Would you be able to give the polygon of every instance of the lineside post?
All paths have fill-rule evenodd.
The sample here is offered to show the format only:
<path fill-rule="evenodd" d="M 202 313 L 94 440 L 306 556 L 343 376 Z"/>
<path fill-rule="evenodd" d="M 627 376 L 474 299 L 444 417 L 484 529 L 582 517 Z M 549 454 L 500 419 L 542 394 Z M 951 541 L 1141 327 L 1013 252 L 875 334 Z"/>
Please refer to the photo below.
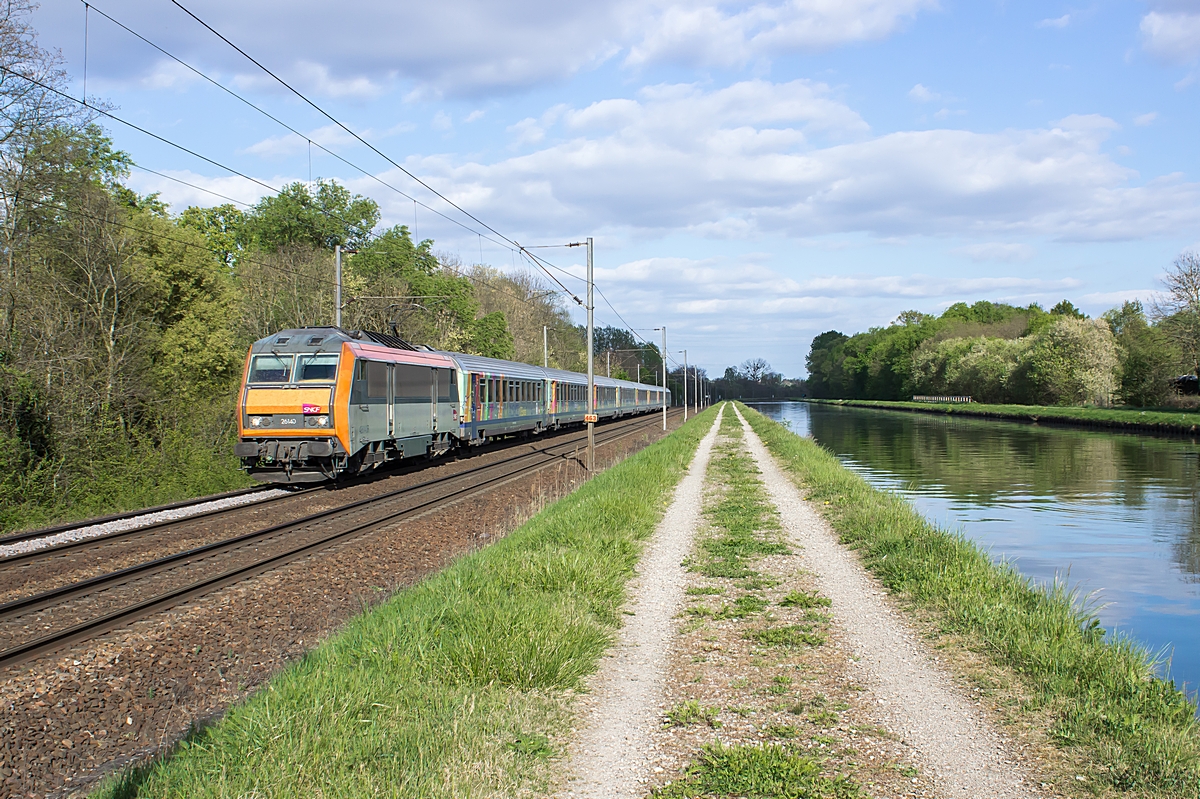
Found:
<path fill-rule="evenodd" d="M 342 324 L 342 249 L 340 243 L 335 246 L 335 281 L 336 285 L 335 290 L 335 327 L 340 329 Z"/>
<path fill-rule="evenodd" d="M 587 365 L 588 387 L 588 410 L 586 418 L 588 438 L 587 467 L 589 471 L 594 471 L 594 451 L 595 447 L 594 436 L 594 424 L 596 420 L 594 366 L 593 284 L 593 237 L 587 237 Z"/>
<path fill-rule="evenodd" d="M 684 357 L 684 367 L 682 383 L 683 397 L 684 423 L 688 418 L 688 373 L 687 350 L 685 349 L 681 351 Z"/>

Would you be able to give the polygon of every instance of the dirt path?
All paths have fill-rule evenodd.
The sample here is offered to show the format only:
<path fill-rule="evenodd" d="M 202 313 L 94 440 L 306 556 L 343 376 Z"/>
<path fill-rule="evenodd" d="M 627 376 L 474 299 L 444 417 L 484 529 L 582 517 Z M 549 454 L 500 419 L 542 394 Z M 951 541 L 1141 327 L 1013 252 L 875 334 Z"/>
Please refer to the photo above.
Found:
<path fill-rule="evenodd" d="M 786 476 L 739 412 L 748 449 L 761 469 L 763 483 L 779 511 L 786 534 L 797 545 L 807 568 L 813 572 L 822 593 L 831 599 L 834 623 L 843 630 L 857 661 L 850 666 L 875 702 L 878 724 L 901 736 L 928 770 L 941 794 L 952 797 L 1007 799 L 1035 795 L 1034 783 L 1018 764 L 1007 743 L 990 722 L 954 686 L 949 676 L 935 663 L 923 643 L 908 628 L 886 600 L 884 591 L 864 570 L 852 553 L 840 546 L 832 529 L 804 500 L 796 486 Z"/>
<path fill-rule="evenodd" d="M 621 799 L 646 795 L 649 775 L 654 767 L 651 735 L 660 723 L 666 662 L 675 627 L 675 618 L 682 603 L 685 576 L 683 562 L 691 548 L 693 535 L 700 522 L 704 479 L 723 411 L 699 445 L 689 469 L 677 487 L 671 504 L 647 547 L 630 590 L 634 600 L 626 612 L 630 614 L 617 642 L 591 683 L 592 693 L 582 700 L 585 707 L 584 726 L 570 753 L 571 778 L 561 795 L 594 799 Z"/>

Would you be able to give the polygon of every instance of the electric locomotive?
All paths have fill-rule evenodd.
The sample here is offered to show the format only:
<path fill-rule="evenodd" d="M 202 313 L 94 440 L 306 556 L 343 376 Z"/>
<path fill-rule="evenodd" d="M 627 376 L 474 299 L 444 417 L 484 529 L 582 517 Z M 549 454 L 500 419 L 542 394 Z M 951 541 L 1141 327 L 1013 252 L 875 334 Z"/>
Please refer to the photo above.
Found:
<path fill-rule="evenodd" d="M 584 422 L 587 411 L 587 377 L 582 374 L 489 358 L 435 350 L 411 344 L 393 335 L 326 327 L 284 330 L 255 342 L 247 356 L 240 397 L 239 440 L 234 449 L 249 474 L 262 481 L 288 483 L 325 481 L 360 473 L 392 460 L 439 456 L 452 449 L 521 433 L 532 434 Z M 595 414 L 602 419 L 651 412 L 670 402 L 670 392 L 662 387 L 595 376 Z"/>

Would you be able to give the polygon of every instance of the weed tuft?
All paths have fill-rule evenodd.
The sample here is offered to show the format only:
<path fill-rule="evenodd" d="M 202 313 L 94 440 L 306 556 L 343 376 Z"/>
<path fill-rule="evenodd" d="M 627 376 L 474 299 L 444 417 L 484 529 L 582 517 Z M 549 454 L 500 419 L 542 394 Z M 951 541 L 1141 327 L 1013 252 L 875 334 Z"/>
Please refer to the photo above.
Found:
<path fill-rule="evenodd" d="M 697 797 L 754 797 L 760 799 L 849 799 L 862 795 L 857 786 L 844 776 L 829 778 L 822 775 L 819 761 L 795 753 L 780 745 L 752 746 L 724 746 L 718 743 L 706 747 L 682 779 L 662 788 L 655 789 L 651 795 L 657 799 L 693 799 Z"/>
<path fill-rule="evenodd" d="M 719 708 L 702 706 L 697 700 L 688 700 L 673 707 L 667 712 L 665 726 L 688 726 L 702 722 L 715 729 L 722 726 L 718 718 Z"/>
<path fill-rule="evenodd" d="M 793 607 L 805 609 L 826 607 L 830 607 L 831 601 L 829 598 L 822 596 L 816 592 L 802 591 L 790 591 L 778 604 L 783 607 Z"/>
<path fill-rule="evenodd" d="M 782 626 L 762 628 L 748 632 L 745 637 L 765 646 L 775 646 L 789 648 L 799 648 L 803 646 L 815 647 L 823 645 L 826 641 L 825 635 L 806 625 L 786 625 Z"/>

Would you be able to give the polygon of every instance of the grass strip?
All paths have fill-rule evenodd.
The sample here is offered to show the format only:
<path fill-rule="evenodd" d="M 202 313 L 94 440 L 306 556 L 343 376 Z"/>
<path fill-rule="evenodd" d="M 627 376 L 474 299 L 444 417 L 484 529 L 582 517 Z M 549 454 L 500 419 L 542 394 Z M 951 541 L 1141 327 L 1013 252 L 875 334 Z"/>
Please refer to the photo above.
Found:
<path fill-rule="evenodd" d="M 922 412 L 951 415 L 1006 419 L 1031 422 L 1048 422 L 1071 425 L 1166 433 L 1184 434 L 1200 432 L 1200 412 L 1173 411 L 1152 409 L 1106 408 L 1071 406 L 1037 406 L 972 403 L 931 403 L 904 401 L 803 399 L 812 403 Z"/>
<path fill-rule="evenodd" d="M 715 532 L 699 541 L 697 556 L 687 563 L 690 570 L 715 579 L 746 579 L 755 577 L 758 573 L 747 564 L 762 556 L 787 553 L 787 548 L 780 540 L 781 527 L 776 512 L 758 476 L 759 472 L 751 456 L 743 450 L 741 424 L 732 412 L 726 412 L 719 431 L 725 440 L 716 447 L 708 469 L 710 477 L 720 482 L 726 488 L 718 503 L 705 509 L 705 513 Z"/>
<path fill-rule="evenodd" d="M 902 498 L 876 489 L 842 466 L 834 455 L 752 410 L 740 406 L 755 431 L 839 534 L 843 542 L 859 550 L 864 565 L 885 585 L 934 619 L 943 633 L 965 637 L 978 652 L 1019 675 L 1030 695 L 1022 709 L 1029 713 L 1047 712 L 1052 720 L 1050 740 L 1089 759 L 1091 778 L 1123 791 L 1154 797 L 1200 797 L 1200 747 L 1195 704 L 1172 683 L 1155 677 L 1155 661 L 1144 648 L 1127 638 L 1106 636 L 1097 619 L 1064 584 L 1038 588 L 1009 564 L 993 562 L 974 542 L 931 525 Z"/>
<path fill-rule="evenodd" d="M 714 415 L 709 411 L 578 488 L 490 547 L 471 554 L 364 615 L 282 673 L 243 704 L 231 708 L 221 721 L 186 738 L 170 756 L 125 773 L 103 785 L 96 794 L 107 799 L 134 797 L 198 797 L 391 796 L 454 797 L 512 795 L 545 779 L 552 741 L 570 727 L 568 692 L 594 671 L 621 622 L 628 578 Z"/>

